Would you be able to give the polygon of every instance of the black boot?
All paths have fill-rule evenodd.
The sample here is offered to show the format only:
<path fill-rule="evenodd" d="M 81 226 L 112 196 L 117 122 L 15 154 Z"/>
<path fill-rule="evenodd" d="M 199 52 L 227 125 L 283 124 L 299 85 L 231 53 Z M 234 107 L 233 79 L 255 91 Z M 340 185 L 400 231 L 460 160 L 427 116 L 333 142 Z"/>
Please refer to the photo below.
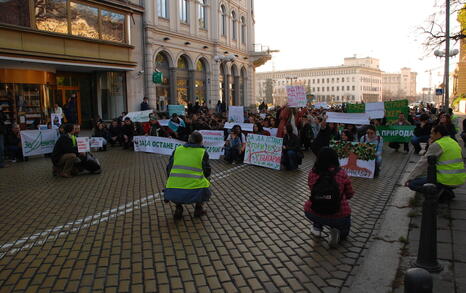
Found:
<path fill-rule="evenodd" d="M 177 220 L 182 218 L 183 210 L 183 209 L 182 205 L 177 204 L 176 207 L 175 213 L 174 214 L 174 218 Z"/>
<path fill-rule="evenodd" d="M 196 203 L 194 214 L 195 217 L 201 217 L 201 216 L 206 214 L 206 212 L 203 208 L 202 203 Z"/>

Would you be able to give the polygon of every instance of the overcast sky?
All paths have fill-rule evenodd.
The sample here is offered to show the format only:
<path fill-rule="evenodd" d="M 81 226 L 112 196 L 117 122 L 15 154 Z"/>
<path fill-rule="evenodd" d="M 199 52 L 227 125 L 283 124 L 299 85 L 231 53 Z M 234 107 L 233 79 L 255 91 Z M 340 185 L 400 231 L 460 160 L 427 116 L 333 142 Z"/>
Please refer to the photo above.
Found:
<path fill-rule="evenodd" d="M 379 59 L 381 70 L 391 72 L 398 72 L 401 67 L 409 67 L 418 73 L 417 85 L 418 91 L 423 87 L 429 87 L 429 74 L 426 70 L 432 69 L 432 86 L 441 83 L 443 76 L 443 59 L 439 59 L 432 56 L 425 57 L 426 53 L 422 43 L 424 39 L 420 34 L 417 28 L 425 24 L 430 14 L 437 10 L 434 6 L 438 0 L 297 0 L 280 1 L 276 0 L 255 0 L 256 32 L 256 43 L 266 45 L 273 49 L 281 50 L 279 54 L 274 52 L 272 61 L 257 69 L 258 72 L 277 70 L 308 68 L 326 66 L 335 66 L 343 64 L 344 57 L 352 57 L 355 53 L 359 57 L 371 56 Z M 450 71 L 454 70 L 458 58 L 453 58 L 451 62 Z M 457 27 L 456 17 L 452 17 L 451 24 L 453 28 Z"/>

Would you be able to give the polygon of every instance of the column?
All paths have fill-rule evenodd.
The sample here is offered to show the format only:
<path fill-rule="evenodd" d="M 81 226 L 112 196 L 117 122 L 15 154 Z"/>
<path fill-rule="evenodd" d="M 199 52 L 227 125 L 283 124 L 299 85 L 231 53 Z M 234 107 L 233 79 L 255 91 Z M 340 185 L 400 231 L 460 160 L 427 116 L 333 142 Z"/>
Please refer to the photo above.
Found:
<path fill-rule="evenodd" d="M 233 105 L 237 106 L 242 104 L 240 100 L 240 77 L 238 76 L 234 76 L 234 95 L 236 96 L 232 97 L 233 99 Z"/>
<path fill-rule="evenodd" d="M 177 69 L 176 67 L 173 67 L 169 68 L 169 74 L 170 86 L 169 91 L 170 93 L 169 104 L 178 104 L 176 103 L 177 99 L 177 82 L 176 73 Z"/>
<path fill-rule="evenodd" d="M 230 79 L 231 75 L 227 74 L 224 77 L 224 96 L 225 102 L 228 108 L 230 104 Z"/>
<path fill-rule="evenodd" d="M 188 73 L 188 101 L 194 104 L 196 99 L 195 90 L 195 70 L 189 70 Z"/>

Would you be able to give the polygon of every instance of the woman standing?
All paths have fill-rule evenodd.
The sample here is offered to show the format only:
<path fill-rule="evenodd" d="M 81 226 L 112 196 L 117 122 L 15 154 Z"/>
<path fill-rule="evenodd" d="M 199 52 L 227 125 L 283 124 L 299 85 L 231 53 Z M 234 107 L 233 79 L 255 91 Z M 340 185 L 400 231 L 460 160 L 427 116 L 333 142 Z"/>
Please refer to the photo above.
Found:
<path fill-rule="evenodd" d="M 294 170 L 298 169 L 298 165 L 300 164 L 298 156 L 300 152 L 300 141 L 298 136 L 293 133 L 293 127 L 291 124 L 287 124 L 285 129 L 283 141 L 283 149 L 282 160 L 286 170 Z"/>

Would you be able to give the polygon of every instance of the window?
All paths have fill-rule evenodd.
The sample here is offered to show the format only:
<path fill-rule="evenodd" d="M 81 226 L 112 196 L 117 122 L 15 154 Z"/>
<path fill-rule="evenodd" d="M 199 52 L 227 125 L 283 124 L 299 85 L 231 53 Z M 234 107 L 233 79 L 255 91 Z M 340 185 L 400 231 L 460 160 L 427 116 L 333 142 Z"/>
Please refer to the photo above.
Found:
<path fill-rule="evenodd" d="M 222 36 L 226 36 L 226 20 L 227 16 L 226 13 L 226 9 L 224 5 L 222 5 L 221 8 L 221 32 Z"/>
<path fill-rule="evenodd" d="M 78 3 L 70 2 L 71 24 L 71 31 L 72 35 L 95 39 L 99 39 L 98 24 L 98 8 L 93 7 L 85 5 Z"/>
<path fill-rule="evenodd" d="M 159 17 L 168 18 L 168 0 L 157 0 L 157 5 L 158 15 Z"/>
<path fill-rule="evenodd" d="M 29 2 L 28 0 L 2 0 L 0 3 L 0 11 L 5 11 L 5 13 L 0 13 L 0 23 L 3 23 L 15 25 L 29 27 L 30 25 Z"/>
<path fill-rule="evenodd" d="M 206 17 L 207 13 L 207 5 L 206 1 L 208 0 L 199 0 L 198 8 L 199 10 L 199 27 L 203 29 L 206 29 L 207 27 L 207 22 Z"/>
<path fill-rule="evenodd" d="M 353 92 L 355 90 L 355 86 L 353 84 L 352 88 Z"/>
<path fill-rule="evenodd" d="M 179 0 L 180 17 L 180 21 L 184 23 L 188 23 L 188 0 Z"/>
<path fill-rule="evenodd" d="M 101 38 L 104 40 L 119 42 L 125 42 L 125 29 L 124 31 L 125 16 L 121 14 L 105 10 L 101 10 L 102 26 Z"/>
<path fill-rule="evenodd" d="M 246 44 L 246 39 L 247 35 L 246 34 L 247 31 L 246 20 L 244 16 L 242 17 L 241 18 L 241 40 L 242 44 Z"/>
<path fill-rule="evenodd" d="M 35 13 L 36 25 L 37 29 L 45 31 L 60 33 L 68 34 L 67 13 L 66 8 L 67 4 L 67 0 L 46 0 L 42 1 L 35 1 Z"/>
<path fill-rule="evenodd" d="M 232 24 L 232 38 L 233 40 L 237 40 L 237 23 L 236 12 L 234 11 L 231 12 Z"/>

